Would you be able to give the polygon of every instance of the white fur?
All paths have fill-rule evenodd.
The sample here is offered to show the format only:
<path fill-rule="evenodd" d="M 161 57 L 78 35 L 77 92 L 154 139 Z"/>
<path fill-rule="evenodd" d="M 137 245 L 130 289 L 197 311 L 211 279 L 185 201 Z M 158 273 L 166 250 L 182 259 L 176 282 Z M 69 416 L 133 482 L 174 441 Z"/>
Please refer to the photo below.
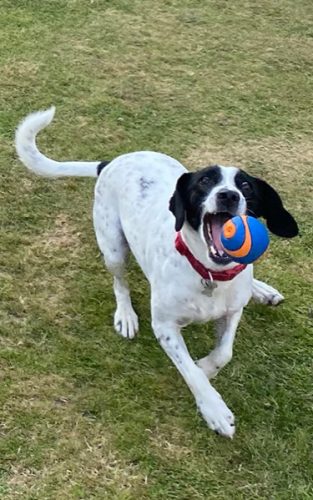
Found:
<path fill-rule="evenodd" d="M 249 266 L 231 281 L 218 283 L 211 297 L 205 295 L 201 278 L 186 259 L 177 252 L 174 246 L 175 235 L 174 218 L 168 208 L 170 198 L 174 191 L 177 180 L 186 170 L 178 161 L 163 154 L 151 152 L 138 152 L 119 156 L 103 169 L 96 183 L 93 215 L 96 237 L 107 267 L 114 276 L 114 289 L 117 305 L 114 321 L 114 326 L 118 333 L 127 338 L 133 338 L 138 328 L 137 316 L 133 309 L 127 283 L 124 276 L 125 262 L 129 250 L 133 253 L 150 283 L 151 289 L 151 310 L 153 331 L 161 346 L 180 372 L 194 396 L 199 410 L 210 428 L 227 437 L 232 437 L 235 431 L 234 416 L 209 381 L 231 358 L 236 329 L 244 308 L 252 296 L 260 302 L 278 303 L 283 298 L 277 291 L 261 282 L 253 280 L 253 267 Z M 18 128 L 16 136 L 16 148 L 23 163 L 31 170 L 41 175 L 56 177 L 66 175 L 84 175 L 95 176 L 98 162 L 57 162 L 49 159 L 39 152 L 35 143 L 35 137 L 39 130 L 50 123 L 54 114 L 54 107 L 46 111 L 33 114 L 27 117 Z M 182 327 L 194 321 L 203 322 L 216 319 L 218 327 L 217 344 L 213 352 L 196 363 L 191 359 L 180 331 Z M 211 269 L 222 269 L 209 258 L 201 227 L 197 233 L 185 222 L 182 231 L 183 238 L 198 260 Z M 234 184 L 234 176 L 237 170 L 233 167 L 221 167 L 223 180 L 209 195 L 205 203 L 205 209 L 214 207 L 216 193 L 222 186 L 237 190 Z M 239 191 L 241 198 L 240 212 L 245 210 L 244 199 Z"/>
<path fill-rule="evenodd" d="M 36 146 L 35 139 L 38 132 L 42 129 L 50 124 L 53 119 L 55 112 L 55 107 L 54 106 L 44 111 L 35 112 L 29 115 L 21 122 L 16 131 L 16 149 L 19 157 L 26 167 L 38 175 L 49 177 L 72 176 L 88 176 L 97 177 L 97 167 L 100 162 L 59 162 L 48 158 L 41 153 Z"/>
<path fill-rule="evenodd" d="M 216 209 L 215 198 L 216 200 L 216 195 L 220 190 L 224 189 L 228 189 L 237 192 L 240 198 L 239 206 L 238 210 L 238 214 L 244 214 L 246 211 L 246 202 L 244 197 L 241 192 L 236 186 L 234 179 L 237 172 L 238 172 L 238 168 L 234 167 L 228 167 L 223 169 L 223 177 L 222 182 L 212 189 L 210 195 L 204 204 L 204 211 L 206 212 L 213 213 Z"/>

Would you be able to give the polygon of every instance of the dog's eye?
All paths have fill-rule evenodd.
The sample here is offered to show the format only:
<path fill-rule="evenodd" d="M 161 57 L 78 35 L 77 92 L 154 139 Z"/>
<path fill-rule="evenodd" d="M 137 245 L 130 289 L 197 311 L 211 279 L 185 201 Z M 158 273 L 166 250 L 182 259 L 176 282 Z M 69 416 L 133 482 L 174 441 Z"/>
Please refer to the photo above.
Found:
<path fill-rule="evenodd" d="M 243 182 L 241 186 L 241 190 L 244 196 L 248 196 L 252 194 L 252 189 L 248 182 Z"/>
<path fill-rule="evenodd" d="M 199 182 L 201 186 L 206 186 L 210 184 L 211 182 L 210 178 L 206 176 L 204 177 L 202 177 Z"/>

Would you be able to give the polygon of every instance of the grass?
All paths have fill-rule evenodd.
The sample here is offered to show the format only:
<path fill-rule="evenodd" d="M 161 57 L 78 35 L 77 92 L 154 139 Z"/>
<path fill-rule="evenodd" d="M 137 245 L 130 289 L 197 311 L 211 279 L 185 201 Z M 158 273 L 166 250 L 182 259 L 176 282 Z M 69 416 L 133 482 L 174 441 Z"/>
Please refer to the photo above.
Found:
<path fill-rule="evenodd" d="M 312 308 L 312 215 L 312 82 L 313 18 L 311 0 L 248 1 L 140 0 L 0 0 L 1 15 L 0 162 L 1 173 L 0 322 L 1 328 L 0 495 L 4 500 L 83 499 L 294 499 L 313 499 L 312 411 L 313 407 L 312 378 L 313 317 Z M 233 442 L 215 436 L 198 416 L 188 390 L 153 338 L 150 326 L 148 287 L 134 261 L 130 265 L 133 299 L 141 320 L 139 338 L 130 344 L 117 337 L 112 328 L 114 305 L 110 277 L 103 268 L 93 233 L 91 217 L 93 182 L 89 180 L 48 181 L 29 175 L 16 158 L 13 147 L 14 128 L 24 114 L 53 104 L 57 106 L 56 121 L 39 139 L 41 148 L 56 159 L 110 159 L 123 152 L 149 148 L 173 155 L 194 169 L 213 161 L 239 165 L 273 183 L 282 192 L 287 205 L 299 221 L 302 237 L 290 242 L 272 238 L 270 255 L 256 266 L 256 275 L 277 287 L 286 297 L 286 303 L 276 310 L 249 304 L 239 330 L 234 359 L 214 383 L 237 416 L 237 433 Z M 212 344 L 211 325 L 188 327 L 185 337 L 193 356 L 203 355 Z"/>

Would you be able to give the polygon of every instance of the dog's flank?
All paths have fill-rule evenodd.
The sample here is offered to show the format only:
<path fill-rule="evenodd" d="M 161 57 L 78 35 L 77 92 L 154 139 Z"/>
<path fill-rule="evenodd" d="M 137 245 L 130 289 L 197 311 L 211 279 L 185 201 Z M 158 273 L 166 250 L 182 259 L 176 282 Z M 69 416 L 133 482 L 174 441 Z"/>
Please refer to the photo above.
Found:
<path fill-rule="evenodd" d="M 49 159 L 39 152 L 35 142 L 36 133 L 52 121 L 54 111 L 53 107 L 49 111 L 32 114 L 17 129 L 16 146 L 21 161 L 31 170 L 41 175 L 56 177 L 66 175 L 80 175 L 97 176 L 93 216 L 96 238 L 107 267 L 113 276 L 113 287 L 117 305 L 114 317 L 114 326 L 118 334 L 131 340 L 138 330 L 138 318 L 133 308 L 125 275 L 125 268 L 130 249 L 150 283 L 152 328 L 160 344 L 186 382 L 204 419 L 212 430 L 231 438 L 235 433 L 234 415 L 208 380 L 231 360 L 236 330 L 244 308 L 252 297 L 262 303 L 278 304 L 283 298 L 274 288 L 253 279 L 253 266 L 249 265 L 230 281 L 218 281 L 219 272 L 232 270 L 236 264 L 222 254 L 219 237 L 224 218 L 253 211 L 256 216 L 264 216 L 270 230 L 279 236 L 294 237 L 298 230 L 295 220 L 285 209 L 277 192 L 264 181 L 257 179 L 234 167 L 215 166 L 190 173 L 176 160 L 164 154 L 144 151 L 122 155 L 109 162 L 58 162 Z M 218 322 L 216 346 L 212 352 L 197 362 L 191 358 L 181 334 L 181 328 L 194 321 L 204 322 L 210 320 Z M 175 249 L 175 223 L 185 244 L 194 257 L 209 271 L 214 271 L 215 287 L 210 294 L 205 294 L 202 279 L 186 258 Z"/>

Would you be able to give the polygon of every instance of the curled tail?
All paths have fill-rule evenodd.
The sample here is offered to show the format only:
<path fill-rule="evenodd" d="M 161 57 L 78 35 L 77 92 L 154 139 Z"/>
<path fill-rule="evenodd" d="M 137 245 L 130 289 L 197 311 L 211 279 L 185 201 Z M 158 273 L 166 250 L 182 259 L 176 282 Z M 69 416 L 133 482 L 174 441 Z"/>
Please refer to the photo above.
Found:
<path fill-rule="evenodd" d="M 46 110 L 33 113 L 27 116 L 19 125 L 16 131 L 15 144 L 17 153 L 20 159 L 25 166 L 36 174 L 48 177 L 79 176 L 97 177 L 99 164 L 101 166 L 101 161 L 90 162 L 70 161 L 62 162 L 56 161 L 48 158 L 39 151 L 36 144 L 36 137 L 39 131 L 49 125 L 53 118 L 55 113 L 55 108 L 54 106 Z"/>

